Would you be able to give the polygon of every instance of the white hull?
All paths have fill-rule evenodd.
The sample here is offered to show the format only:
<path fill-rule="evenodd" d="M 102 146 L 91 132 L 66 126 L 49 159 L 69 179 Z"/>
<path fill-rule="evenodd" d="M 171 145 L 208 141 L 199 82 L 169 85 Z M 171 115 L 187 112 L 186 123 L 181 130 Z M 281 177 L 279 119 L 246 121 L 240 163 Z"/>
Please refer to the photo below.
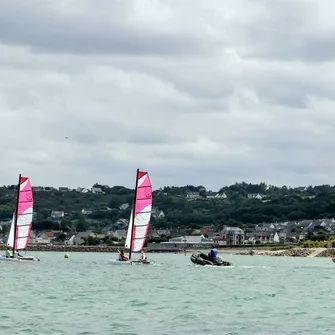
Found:
<path fill-rule="evenodd" d="M 3 261 L 14 262 L 21 261 L 17 258 L 11 258 L 4 256 L 0 256 L 0 261 Z"/>
<path fill-rule="evenodd" d="M 109 264 L 114 265 L 131 265 L 132 262 L 130 261 L 120 261 L 117 259 L 110 259 L 108 262 Z"/>
<path fill-rule="evenodd" d="M 22 257 L 17 257 L 21 260 L 19 261 L 40 261 L 40 259 L 34 256 L 24 256 Z"/>
<path fill-rule="evenodd" d="M 109 264 L 114 265 L 147 265 L 154 264 L 154 262 L 149 260 L 143 261 L 139 260 L 121 261 L 117 260 L 119 259 L 110 259 L 108 262 Z"/>
<path fill-rule="evenodd" d="M 150 260 L 143 261 L 141 260 L 135 260 L 130 262 L 134 263 L 132 264 L 139 265 L 151 265 L 155 263 L 154 261 Z"/>
<path fill-rule="evenodd" d="M 5 256 L 0 256 L 0 261 L 15 261 L 13 262 L 22 261 L 40 261 L 40 259 L 34 256 L 26 256 L 14 258 L 10 258 Z"/>

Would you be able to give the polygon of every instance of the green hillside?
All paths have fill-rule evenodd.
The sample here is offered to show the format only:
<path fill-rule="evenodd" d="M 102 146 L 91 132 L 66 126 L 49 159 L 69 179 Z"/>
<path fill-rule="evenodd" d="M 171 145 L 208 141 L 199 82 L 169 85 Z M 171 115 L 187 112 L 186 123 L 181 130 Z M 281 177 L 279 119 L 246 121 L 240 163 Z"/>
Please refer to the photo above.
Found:
<path fill-rule="evenodd" d="M 327 185 L 303 188 L 294 188 L 269 186 L 264 183 L 258 184 L 248 184 L 243 182 L 219 189 L 220 194 L 225 194 L 226 198 L 206 198 L 207 190 L 201 186 L 167 187 L 153 192 L 153 202 L 155 207 L 164 212 L 164 217 L 152 219 L 153 227 L 159 228 L 172 227 L 198 228 L 208 225 L 235 225 L 243 228 L 252 227 L 261 222 L 290 221 L 321 218 L 335 218 L 335 187 Z M 36 214 L 33 221 L 34 229 L 62 229 L 66 230 L 75 229 L 79 230 L 94 229 L 98 231 L 122 218 L 128 219 L 130 214 L 130 207 L 126 209 L 119 209 L 122 204 L 131 203 L 133 199 L 133 190 L 121 186 L 107 187 L 109 186 L 94 185 L 101 188 L 104 194 L 81 193 L 74 190 L 62 192 L 57 190 L 49 191 L 34 191 L 34 197 Z M 14 210 L 16 193 L 14 186 L 0 187 L 0 220 L 10 219 Z M 66 217 L 58 219 L 51 219 L 51 211 L 65 211 Z M 93 212 L 88 215 L 81 214 L 82 208 Z M 186 197 L 189 192 L 193 192 L 193 198 Z M 262 199 L 253 198 L 248 199 L 258 194 Z"/>

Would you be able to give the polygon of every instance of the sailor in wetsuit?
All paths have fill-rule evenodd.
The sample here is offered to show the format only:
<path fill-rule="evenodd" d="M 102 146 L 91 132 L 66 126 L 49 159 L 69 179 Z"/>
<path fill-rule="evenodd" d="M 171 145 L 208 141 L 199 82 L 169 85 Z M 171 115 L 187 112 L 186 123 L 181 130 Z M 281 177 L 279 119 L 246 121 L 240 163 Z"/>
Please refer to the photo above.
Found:
<path fill-rule="evenodd" d="M 209 254 L 208 255 L 209 258 L 212 262 L 216 260 L 218 253 L 218 251 L 214 245 L 212 245 L 212 249 L 211 249 Z"/>
<path fill-rule="evenodd" d="M 143 250 L 142 249 L 141 256 L 140 260 L 142 261 L 146 261 L 147 260 L 147 256 Z"/>
<path fill-rule="evenodd" d="M 119 261 L 127 261 L 128 259 L 124 254 L 124 252 L 122 248 L 119 255 Z"/>
<path fill-rule="evenodd" d="M 13 258 L 13 254 L 11 249 L 9 246 L 6 253 L 6 258 Z"/>

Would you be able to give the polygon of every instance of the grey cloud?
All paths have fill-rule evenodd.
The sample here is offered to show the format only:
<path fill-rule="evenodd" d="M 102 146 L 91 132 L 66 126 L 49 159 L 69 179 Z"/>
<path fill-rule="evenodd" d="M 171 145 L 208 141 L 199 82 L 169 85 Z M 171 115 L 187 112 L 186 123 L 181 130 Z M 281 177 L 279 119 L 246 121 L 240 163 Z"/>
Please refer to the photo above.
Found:
<path fill-rule="evenodd" d="M 256 1 L 263 10 L 254 22 L 245 23 L 238 27 L 238 37 L 241 42 L 237 48 L 243 56 L 249 58 L 270 59 L 278 61 L 301 60 L 308 62 L 327 61 L 334 59 L 335 55 L 335 43 L 333 37 L 335 30 L 335 26 L 332 25 L 333 20 L 331 15 L 333 3 L 327 0 L 318 2 L 314 1 L 309 1 L 299 2 L 290 0 L 269 2 L 264 0 Z M 328 30 L 323 30 L 323 26 L 331 25 Z"/>
<path fill-rule="evenodd" d="M 73 8 L 69 5 L 67 11 L 50 3 L 35 3 L 35 5 L 25 5 L 19 0 L 9 2 L 2 1 L 0 16 L 0 39 L 3 43 L 25 45 L 36 51 L 56 53 L 84 54 L 91 55 L 99 54 L 144 55 L 186 55 L 211 51 L 206 44 L 201 44 L 199 38 L 190 32 L 178 33 L 164 32 L 159 29 L 143 28 L 143 24 L 133 22 L 130 14 L 134 12 L 133 7 L 136 1 L 115 1 L 108 3 L 101 1 L 86 1 L 80 11 L 78 5 Z"/>
<path fill-rule="evenodd" d="M 224 109 L 223 99 L 231 95 L 234 89 L 231 81 L 227 78 L 227 74 L 214 64 L 209 64 L 204 68 L 202 64 L 199 64 L 199 61 L 181 60 L 177 62 L 165 61 L 160 59 L 153 62 L 151 58 L 146 58 L 139 60 L 135 58 L 129 59 L 114 59 L 109 61 L 109 64 L 113 65 L 128 71 L 130 70 L 143 72 L 161 78 L 175 86 L 181 92 L 188 94 L 197 99 L 197 103 L 208 104 L 209 109 L 220 110 Z M 189 80 L 192 76 L 193 80 Z M 202 106 L 200 109 L 203 110 Z"/>
<path fill-rule="evenodd" d="M 267 1 L 191 1 L 170 1 L 144 2 L 139 8 L 137 2 L 119 1 L 109 2 L 77 1 L 65 8 L 65 2 L 45 3 L 14 1 L 0 2 L 3 10 L 0 14 L 0 75 L 0 150 L 3 161 L 0 167 L 2 184 L 15 183 L 19 172 L 31 176 L 33 184 L 81 186 L 90 186 L 94 183 L 121 184 L 132 187 L 136 168 L 148 170 L 155 188 L 167 185 L 202 184 L 214 190 L 236 181 L 260 182 L 265 181 L 272 184 L 303 185 L 325 183 L 333 183 L 335 134 L 334 95 L 332 91 L 335 66 L 334 61 L 322 62 L 322 57 L 311 58 L 303 52 L 303 46 L 314 48 L 313 38 L 321 43 L 315 53 L 325 54 L 322 47 L 332 30 L 329 19 L 320 22 L 312 35 L 307 18 L 316 21 L 314 11 L 323 5 L 311 0 L 304 5 L 291 1 L 274 1 L 269 6 Z M 93 4 L 98 7 L 92 16 Z"/>

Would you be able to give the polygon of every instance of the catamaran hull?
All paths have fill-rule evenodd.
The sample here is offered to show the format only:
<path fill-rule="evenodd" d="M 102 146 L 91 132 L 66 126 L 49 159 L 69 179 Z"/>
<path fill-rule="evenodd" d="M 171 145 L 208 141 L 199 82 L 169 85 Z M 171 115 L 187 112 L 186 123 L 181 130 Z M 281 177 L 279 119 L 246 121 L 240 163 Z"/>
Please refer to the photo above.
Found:
<path fill-rule="evenodd" d="M 108 263 L 112 265 L 147 265 L 154 264 L 154 261 L 147 260 L 145 261 L 138 260 L 124 261 L 120 261 L 116 259 L 110 259 Z"/>
<path fill-rule="evenodd" d="M 109 264 L 114 265 L 131 265 L 131 261 L 120 261 L 116 259 L 110 259 L 108 262 Z"/>
<path fill-rule="evenodd" d="M 40 259 L 34 256 L 22 256 L 24 257 L 20 257 L 18 258 L 22 261 L 40 261 Z"/>
<path fill-rule="evenodd" d="M 11 258 L 3 256 L 0 256 L 0 261 L 1 261 L 16 262 L 20 260 L 17 258 Z"/>
<path fill-rule="evenodd" d="M 6 257 L 4 256 L 0 256 L 0 261 L 10 261 L 14 262 L 21 261 L 40 261 L 40 259 L 34 256 L 27 256 L 15 258 Z"/>
<path fill-rule="evenodd" d="M 148 260 L 143 261 L 141 260 L 133 260 L 135 261 L 130 261 L 135 265 L 150 265 L 155 263 L 154 261 Z"/>

